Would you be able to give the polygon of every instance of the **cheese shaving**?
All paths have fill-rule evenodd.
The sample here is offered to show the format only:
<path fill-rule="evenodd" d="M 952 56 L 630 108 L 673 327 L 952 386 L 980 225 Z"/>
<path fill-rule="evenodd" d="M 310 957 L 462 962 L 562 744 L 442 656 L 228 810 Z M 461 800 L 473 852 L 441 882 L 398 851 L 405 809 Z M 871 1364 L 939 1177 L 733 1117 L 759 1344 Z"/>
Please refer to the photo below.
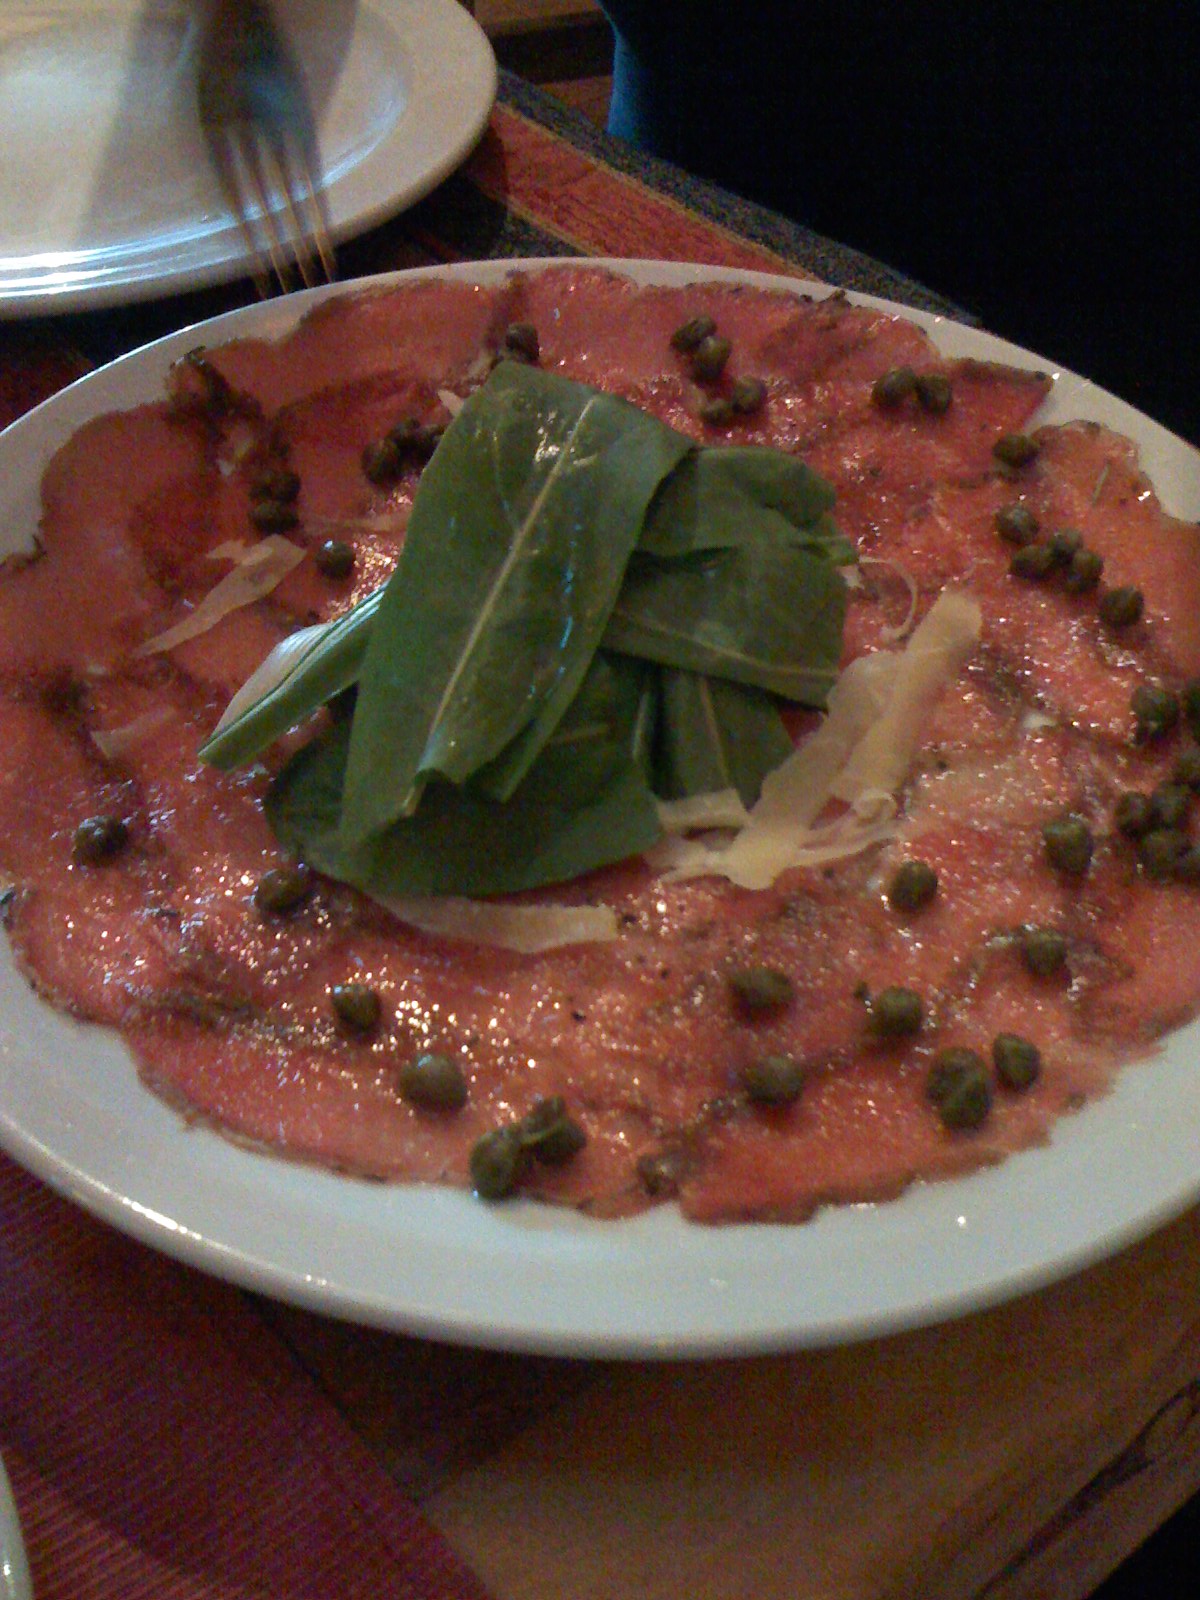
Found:
<path fill-rule="evenodd" d="M 904 619 L 893 627 L 882 630 L 880 637 L 884 643 L 898 642 L 909 634 L 914 623 L 919 602 L 919 591 L 915 580 L 909 572 L 898 563 L 875 557 L 859 556 L 859 568 L 870 566 L 879 567 L 896 574 L 908 592 L 909 602 Z"/>
<path fill-rule="evenodd" d="M 303 549 L 278 535 L 270 535 L 237 556 L 231 556 L 237 563 L 182 621 L 142 644 L 134 654 L 144 656 L 165 652 L 208 631 L 226 616 L 265 597 L 305 558 Z"/>
<path fill-rule="evenodd" d="M 666 834 L 680 834 L 701 829 L 741 828 L 749 821 L 749 814 L 737 791 L 732 788 L 668 801 L 659 801 L 657 807 L 660 824 Z"/>
<path fill-rule="evenodd" d="M 310 513 L 306 518 L 305 526 L 312 533 L 324 537 L 340 537 L 357 536 L 393 538 L 404 534 L 410 513 L 407 507 L 390 505 L 361 516 L 330 516 Z"/>
<path fill-rule="evenodd" d="M 896 835 L 897 793 L 908 776 L 930 709 L 946 685 L 955 678 L 977 643 L 982 621 L 978 604 L 966 594 L 948 590 L 940 596 L 900 652 L 880 651 L 857 659 L 844 670 L 830 695 L 828 714 L 820 729 L 764 781 L 762 792 L 744 827 L 728 842 L 716 845 L 710 840 L 668 840 L 649 858 L 672 879 L 716 873 L 747 889 L 767 889 L 787 867 L 814 865 L 853 855 Z M 840 802 L 842 810 L 820 822 L 829 805 Z"/>
<path fill-rule="evenodd" d="M 107 760 L 116 760 L 138 746 L 143 740 L 160 730 L 176 718 L 175 708 L 168 706 L 160 706 L 149 710 L 127 723 L 113 729 L 94 729 L 91 733 L 92 741 Z"/>
<path fill-rule="evenodd" d="M 379 897 L 379 902 L 405 924 L 432 935 L 501 947 L 524 955 L 570 944 L 613 940 L 617 933 L 617 917 L 612 907 L 520 904 L 472 900 L 460 897 L 393 898 Z"/>
<path fill-rule="evenodd" d="M 946 685 L 955 678 L 978 641 L 982 619 L 978 603 L 965 594 L 950 590 L 943 592 L 911 636 L 904 651 L 896 658 L 884 711 L 864 734 L 830 790 L 833 796 L 850 802 L 872 785 L 894 793 L 908 775 L 928 711 Z"/>

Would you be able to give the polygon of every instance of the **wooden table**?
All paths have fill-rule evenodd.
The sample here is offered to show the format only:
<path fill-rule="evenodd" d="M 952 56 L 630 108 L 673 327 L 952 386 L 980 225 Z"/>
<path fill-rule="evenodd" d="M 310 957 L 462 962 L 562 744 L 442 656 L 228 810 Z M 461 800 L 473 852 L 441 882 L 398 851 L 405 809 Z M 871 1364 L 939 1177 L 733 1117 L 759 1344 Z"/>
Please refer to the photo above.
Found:
<path fill-rule="evenodd" d="M 1085 1597 L 1200 1485 L 1200 1213 L 1192 1212 L 1119 1256 L 1041 1293 L 951 1324 L 843 1348 L 735 1361 L 649 1363 L 564 1360 L 465 1350 L 359 1328 L 225 1289 L 122 1241 L 121 1269 L 167 1320 L 195 1313 L 222 1354 L 252 1351 L 254 1369 L 296 1361 L 288 1393 L 314 1416 L 331 1402 L 336 1415 L 322 1425 L 354 1459 L 356 1479 L 415 1504 L 444 1541 L 445 1576 L 416 1582 L 401 1550 L 372 1593 L 488 1595 L 501 1600 L 945 1600 Z M 937 300 L 885 268 L 633 156 L 519 82 L 507 77 L 487 135 L 465 169 L 410 213 L 342 250 L 344 276 L 445 258 L 570 252 L 665 257 L 794 271 L 932 306 Z M 2 1382 L 20 1352 L 0 1345 L 0 1441 L 31 1520 L 34 1569 L 45 1595 L 129 1595 L 120 1483 L 98 1502 L 90 1528 L 103 1557 L 73 1568 L 59 1537 L 71 1506 L 49 1513 L 34 1492 L 72 1459 L 69 1437 L 51 1449 L 22 1387 Z M 249 296 L 239 287 L 130 310 L 0 326 L 0 415 L 5 421 L 95 362 Z M 164 1481 L 156 1575 L 135 1591 L 151 1597 L 283 1591 L 239 1586 L 196 1554 L 176 1568 L 160 1554 L 198 1508 L 175 1504 Z M 48 1200 L 40 1210 L 19 1184 L 32 1228 L 68 1226 Z M 81 1220 L 70 1261 L 110 1248 Z M 1136 1573 L 1104 1589 L 1106 1600 L 1132 1594 Z M 349 1575 L 318 1592 L 359 1593 Z M 36 1253 L 24 1234 L 18 1269 Z"/>
<path fill-rule="evenodd" d="M 500 1600 L 884 1600 L 945 1600 L 1085 1597 L 1200 1484 L 1200 1213 L 1192 1212 L 1133 1250 L 1042 1293 L 944 1326 L 839 1349 L 737 1361 L 645 1363 L 560 1362 L 462 1351 L 357 1330 L 276 1305 L 261 1309 L 368 1443 Z M 437 1419 L 436 1441 L 425 1430 L 430 1411 Z"/>

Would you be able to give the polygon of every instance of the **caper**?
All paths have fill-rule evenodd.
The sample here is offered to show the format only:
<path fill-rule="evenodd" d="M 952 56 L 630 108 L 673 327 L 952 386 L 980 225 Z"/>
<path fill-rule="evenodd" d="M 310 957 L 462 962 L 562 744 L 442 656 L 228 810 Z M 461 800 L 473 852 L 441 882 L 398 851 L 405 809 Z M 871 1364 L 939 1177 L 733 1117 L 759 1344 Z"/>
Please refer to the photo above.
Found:
<path fill-rule="evenodd" d="M 737 1002 L 748 1011 L 760 1012 L 778 1009 L 790 1003 L 794 996 L 794 987 L 788 975 L 780 970 L 764 966 L 753 966 L 732 970 L 728 975 L 728 983 Z"/>
<path fill-rule="evenodd" d="M 473 1188 L 481 1198 L 491 1200 L 501 1199 L 510 1194 L 516 1186 L 527 1158 L 519 1132 L 514 1125 L 491 1130 L 480 1137 L 472 1147 L 469 1157 L 469 1170 Z"/>
<path fill-rule="evenodd" d="M 649 1152 L 638 1158 L 636 1165 L 637 1174 L 648 1194 L 655 1197 L 665 1197 L 678 1192 L 685 1165 L 684 1151 L 677 1146 Z"/>
<path fill-rule="evenodd" d="M 1155 826 L 1155 810 L 1149 795 L 1134 790 L 1121 794 L 1114 809 L 1114 823 L 1118 831 L 1130 839 L 1140 839 Z"/>
<path fill-rule="evenodd" d="M 355 565 L 355 551 L 353 545 L 343 540 L 331 539 L 322 543 L 314 554 L 314 561 L 320 574 L 330 579 L 341 580 L 349 576 Z"/>
<path fill-rule="evenodd" d="M 698 415 L 702 421 L 711 426 L 726 426 L 732 421 L 735 413 L 732 401 L 726 396 L 717 395 L 705 397 L 698 407 Z"/>
<path fill-rule="evenodd" d="M 72 845 L 72 855 L 76 863 L 90 866 L 101 865 L 111 861 L 125 848 L 129 837 L 129 828 L 121 818 L 100 813 L 86 818 L 75 828 Z"/>
<path fill-rule="evenodd" d="M 87 686 L 65 667 L 55 671 L 41 689 L 41 698 L 46 711 L 52 715 L 70 717 L 79 715 L 86 708 L 89 696 Z"/>
<path fill-rule="evenodd" d="M 429 460 L 444 435 L 444 427 L 431 423 L 417 423 L 407 419 L 392 430 L 403 450 L 420 461 Z"/>
<path fill-rule="evenodd" d="M 1187 786 L 1176 783 L 1164 783 L 1155 787 L 1149 798 L 1155 824 L 1160 827 L 1179 828 L 1185 826 L 1191 806 L 1192 792 Z"/>
<path fill-rule="evenodd" d="M 998 509 L 993 519 L 996 530 L 1006 541 L 1019 546 L 1031 544 L 1037 539 L 1040 529 L 1039 519 L 1028 507 L 1018 501 Z"/>
<path fill-rule="evenodd" d="M 552 1096 L 538 1101 L 517 1125 L 523 1144 L 543 1163 L 549 1165 L 561 1165 L 574 1157 L 587 1143 L 586 1133 L 567 1113 L 565 1103 L 561 1096 Z"/>
<path fill-rule="evenodd" d="M 1049 577 L 1056 567 L 1055 558 L 1048 542 L 1026 544 L 1015 551 L 1010 560 L 1009 570 L 1012 575 L 1031 581 L 1040 581 Z"/>
<path fill-rule="evenodd" d="M 1147 877 L 1162 880 L 1174 875 L 1179 862 L 1189 847 L 1188 837 L 1182 830 L 1171 828 L 1154 828 L 1139 841 L 1138 858 L 1141 869 Z"/>
<path fill-rule="evenodd" d="M 954 1047 L 939 1052 L 934 1060 L 926 1082 L 926 1095 L 936 1108 L 944 1125 L 952 1129 L 971 1129 L 981 1125 L 990 1111 L 992 1096 L 985 1063 L 977 1052 L 965 1047 Z"/>
<path fill-rule="evenodd" d="M 1192 680 L 1185 685 L 1181 693 L 1183 713 L 1189 729 L 1195 738 L 1200 739 L 1200 681 Z"/>
<path fill-rule="evenodd" d="M 544 1132 L 532 1146 L 535 1157 L 544 1164 L 554 1166 L 563 1165 L 581 1151 L 587 1144 L 587 1135 L 583 1128 L 571 1118 L 565 1116 Z"/>
<path fill-rule="evenodd" d="M 292 502 L 267 498 L 251 499 L 248 511 L 249 521 L 256 531 L 266 534 L 287 532 L 298 525 L 300 515 Z"/>
<path fill-rule="evenodd" d="M 701 314 L 690 319 L 677 328 L 670 337 L 670 343 L 673 349 L 681 353 L 689 353 L 695 350 L 703 340 L 716 333 L 716 324 L 712 317 L 705 314 Z"/>
<path fill-rule="evenodd" d="M 445 431 L 438 424 L 420 423 L 410 417 L 401 419 L 380 439 L 367 446 L 362 455 L 363 471 L 369 480 L 381 486 L 389 484 L 400 476 L 409 460 L 425 461 L 432 455 Z"/>
<path fill-rule="evenodd" d="M 887 890 L 887 899 L 892 908 L 899 911 L 914 912 L 923 908 L 935 897 L 938 886 L 937 872 L 924 861 L 909 859 L 900 864 Z"/>
<path fill-rule="evenodd" d="M 941 415 L 946 413 L 951 405 L 953 396 L 951 382 L 944 374 L 930 373 L 923 373 L 916 377 L 915 388 L 917 400 L 922 409 L 931 415 Z"/>
<path fill-rule="evenodd" d="M 913 990 L 900 986 L 888 986 L 879 991 L 870 1002 L 870 1028 L 876 1035 L 886 1038 L 898 1038 L 916 1034 L 923 1024 L 924 1014 L 923 1002 Z"/>
<path fill-rule="evenodd" d="M 378 1023 L 381 1013 L 381 1001 L 377 991 L 362 983 L 351 982 L 332 986 L 330 992 L 331 1006 L 338 1021 L 354 1032 L 369 1033 Z"/>
<path fill-rule="evenodd" d="M 1040 1074 L 1041 1066 L 1040 1052 L 1034 1044 L 1020 1035 L 1009 1033 L 1001 1033 L 993 1040 L 992 1051 L 993 1064 L 999 1081 L 1007 1088 L 1014 1090 L 1023 1090 L 1031 1086 Z"/>
<path fill-rule="evenodd" d="M 1178 724 L 1180 713 L 1179 699 L 1174 693 L 1156 684 L 1142 684 L 1135 689 L 1131 697 L 1131 707 L 1135 720 L 1135 736 L 1141 743 L 1158 739 L 1172 732 Z"/>
<path fill-rule="evenodd" d="M 699 382 L 715 382 L 721 375 L 732 351 L 731 341 L 713 332 L 705 336 L 691 352 L 690 361 L 692 375 Z"/>
<path fill-rule="evenodd" d="M 1177 759 L 1173 775 L 1174 782 L 1184 785 L 1193 790 L 1200 790 L 1200 747 L 1192 745 L 1182 750 Z"/>
<path fill-rule="evenodd" d="M 1048 545 L 1056 564 L 1062 567 L 1067 567 L 1074 556 L 1083 549 L 1083 535 L 1075 528 L 1059 528 L 1052 533 L 1048 541 Z"/>
<path fill-rule="evenodd" d="M 300 492 L 301 480 L 294 470 L 281 464 L 270 464 L 256 473 L 249 486 L 249 494 L 254 499 L 263 499 L 286 503 L 296 500 Z"/>
<path fill-rule="evenodd" d="M 1099 600 L 1097 610 L 1101 621 L 1110 628 L 1122 628 L 1134 625 L 1141 619 L 1144 611 L 1144 599 L 1140 590 L 1131 586 L 1121 586 L 1106 591 Z"/>
<path fill-rule="evenodd" d="M 1091 831 L 1084 819 L 1073 814 L 1050 821 L 1042 827 L 1042 833 L 1046 856 L 1052 866 L 1067 875 L 1080 876 L 1087 872 L 1092 858 L 1094 843 Z"/>
<path fill-rule="evenodd" d="M 424 1108 L 438 1110 L 458 1110 L 465 1104 L 468 1098 L 468 1084 L 460 1063 L 447 1055 L 435 1053 L 423 1053 L 411 1058 L 400 1067 L 398 1075 L 398 1087 L 403 1097 Z"/>
<path fill-rule="evenodd" d="M 993 444 L 992 454 L 1004 466 L 1015 469 L 1023 468 L 1036 459 L 1040 448 L 1036 440 L 1029 435 L 1021 432 L 1010 432 L 1003 435 Z"/>
<path fill-rule="evenodd" d="M 1104 562 L 1099 553 L 1087 548 L 1081 548 L 1072 553 L 1064 575 L 1064 585 L 1069 592 L 1079 594 L 1090 592 L 1098 587 L 1103 570 Z"/>
<path fill-rule="evenodd" d="M 404 467 L 404 451 L 399 442 L 389 434 L 371 442 L 364 448 L 361 458 L 362 471 L 369 481 L 378 486 L 384 486 L 392 482 L 400 476 Z"/>
<path fill-rule="evenodd" d="M 178 371 L 173 373 L 172 382 L 174 387 L 184 375 L 184 369 L 198 380 L 200 392 L 198 402 L 200 409 L 220 418 L 238 410 L 238 399 L 228 379 L 212 364 L 202 346 L 185 353 L 177 365 Z M 197 403 L 197 398 L 184 389 L 172 398 L 185 409 L 192 409 Z"/>
<path fill-rule="evenodd" d="M 253 900 L 259 910 L 274 915 L 283 915 L 299 907 L 312 893 L 313 886 L 311 874 L 303 864 L 297 864 L 270 869 L 263 874 L 254 891 Z"/>
<path fill-rule="evenodd" d="M 1032 927 L 1023 931 L 1020 943 L 1021 956 L 1028 970 L 1038 976 L 1050 976 L 1062 970 L 1066 963 L 1068 948 L 1066 939 L 1056 930 L 1039 927 Z"/>
<path fill-rule="evenodd" d="M 561 1094 L 538 1098 L 517 1125 L 520 1129 L 523 1137 L 529 1142 L 533 1142 L 560 1120 L 566 1116 L 566 1102 Z"/>
<path fill-rule="evenodd" d="M 739 1070 L 739 1081 L 748 1099 L 757 1104 L 780 1106 L 791 1104 L 799 1097 L 804 1087 L 807 1075 L 804 1065 L 793 1057 L 771 1053 L 746 1064 Z"/>
<path fill-rule="evenodd" d="M 913 369 L 908 366 L 901 366 L 888 370 L 875 380 L 871 392 L 872 403 L 883 409 L 896 409 L 916 391 L 917 378 Z"/>
<path fill-rule="evenodd" d="M 540 353 L 540 344 L 537 329 L 531 322 L 517 322 L 506 327 L 502 342 L 504 351 L 509 357 L 531 364 L 537 364 Z"/>
<path fill-rule="evenodd" d="M 732 382 L 729 392 L 729 399 L 735 413 L 742 415 L 753 415 L 760 411 L 766 403 L 768 391 L 765 381 L 756 376 L 742 376 Z"/>

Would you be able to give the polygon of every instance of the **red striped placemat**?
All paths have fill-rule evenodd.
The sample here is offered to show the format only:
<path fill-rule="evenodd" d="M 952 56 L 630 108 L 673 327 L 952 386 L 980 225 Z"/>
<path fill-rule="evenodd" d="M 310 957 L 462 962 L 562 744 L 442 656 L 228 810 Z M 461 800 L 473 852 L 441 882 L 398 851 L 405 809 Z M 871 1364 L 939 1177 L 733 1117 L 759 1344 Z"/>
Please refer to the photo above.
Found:
<path fill-rule="evenodd" d="M 467 164 L 466 174 L 482 193 L 529 222 L 552 227 L 559 241 L 580 255 L 634 256 L 780 272 L 795 269 L 795 263 L 778 252 L 752 242 L 636 176 L 624 174 L 510 106 L 496 104 L 488 131 Z"/>
<path fill-rule="evenodd" d="M 221 1600 L 253 1595 L 278 1600 L 487 1600 L 486 1591 L 394 1484 L 241 1292 L 175 1263 L 101 1225 L 0 1156 L 0 1445 L 18 1501 L 38 1600 Z"/>

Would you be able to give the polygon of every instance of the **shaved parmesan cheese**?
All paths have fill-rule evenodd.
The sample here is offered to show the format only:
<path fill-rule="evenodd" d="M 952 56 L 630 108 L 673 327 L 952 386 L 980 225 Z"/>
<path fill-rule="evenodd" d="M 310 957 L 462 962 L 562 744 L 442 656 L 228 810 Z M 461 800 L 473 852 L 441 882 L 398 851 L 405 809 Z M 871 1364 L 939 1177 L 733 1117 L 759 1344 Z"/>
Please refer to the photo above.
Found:
<path fill-rule="evenodd" d="M 408 925 L 429 934 L 509 949 L 519 953 L 532 953 L 569 944 L 613 940 L 617 933 L 617 917 L 612 907 L 515 904 L 446 897 L 392 899 L 379 897 L 379 903 Z"/>
<path fill-rule="evenodd" d="M 716 873 L 747 889 L 767 889 L 787 867 L 814 865 L 855 854 L 896 835 L 897 793 L 907 778 L 931 705 L 959 671 L 978 641 L 982 619 L 978 604 L 965 594 L 947 590 L 938 598 L 901 652 L 879 651 L 850 663 L 830 694 L 828 714 L 820 729 L 764 781 L 762 792 L 745 825 L 724 847 L 707 840 L 670 840 L 658 848 L 653 862 L 672 879 Z M 845 809 L 823 822 L 818 820 L 831 803 L 841 801 Z"/>
<path fill-rule="evenodd" d="M 858 564 L 859 568 L 870 566 L 880 567 L 896 574 L 909 593 L 909 605 L 904 619 L 893 627 L 882 630 L 880 637 L 884 643 L 897 642 L 907 636 L 913 626 L 919 601 L 919 591 L 915 580 L 909 572 L 898 563 L 875 557 L 863 555 L 859 557 Z"/>
<path fill-rule="evenodd" d="M 667 801 L 658 801 L 657 809 L 660 823 L 665 833 L 678 834 L 702 829 L 741 828 L 749 819 L 749 814 L 738 792 L 734 788 Z"/>
<path fill-rule="evenodd" d="M 357 534 L 372 537 L 384 536 L 389 538 L 402 535 L 407 527 L 409 507 L 389 505 L 376 511 L 360 516 L 329 516 L 311 513 L 306 517 L 305 526 L 312 533 L 326 538 L 349 537 Z"/>
<path fill-rule="evenodd" d="M 447 389 L 438 389 L 437 394 L 438 398 L 452 417 L 456 416 L 465 403 L 465 398 Z"/>
<path fill-rule="evenodd" d="M 982 619 L 978 602 L 959 591 L 945 590 L 910 637 L 905 650 L 896 658 L 889 683 L 886 708 L 862 737 L 831 789 L 832 796 L 852 802 L 868 785 L 895 792 L 905 780 L 921 737 L 926 714 L 946 684 L 955 678 L 978 641 Z"/>
<path fill-rule="evenodd" d="M 191 613 L 179 623 L 141 645 L 134 654 L 142 656 L 165 652 L 207 631 L 232 612 L 258 601 L 273 590 L 304 558 L 305 550 L 278 535 L 270 535 L 235 558 L 237 565 L 205 596 Z"/>
<path fill-rule="evenodd" d="M 174 720 L 177 714 L 175 708 L 170 706 L 161 706 L 151 709 L 126 724 L 110 729 L 93 729 L 91 733 L 92 741 L 106 759 L 115 760 L 136 747 L 145 739 Z"/>

